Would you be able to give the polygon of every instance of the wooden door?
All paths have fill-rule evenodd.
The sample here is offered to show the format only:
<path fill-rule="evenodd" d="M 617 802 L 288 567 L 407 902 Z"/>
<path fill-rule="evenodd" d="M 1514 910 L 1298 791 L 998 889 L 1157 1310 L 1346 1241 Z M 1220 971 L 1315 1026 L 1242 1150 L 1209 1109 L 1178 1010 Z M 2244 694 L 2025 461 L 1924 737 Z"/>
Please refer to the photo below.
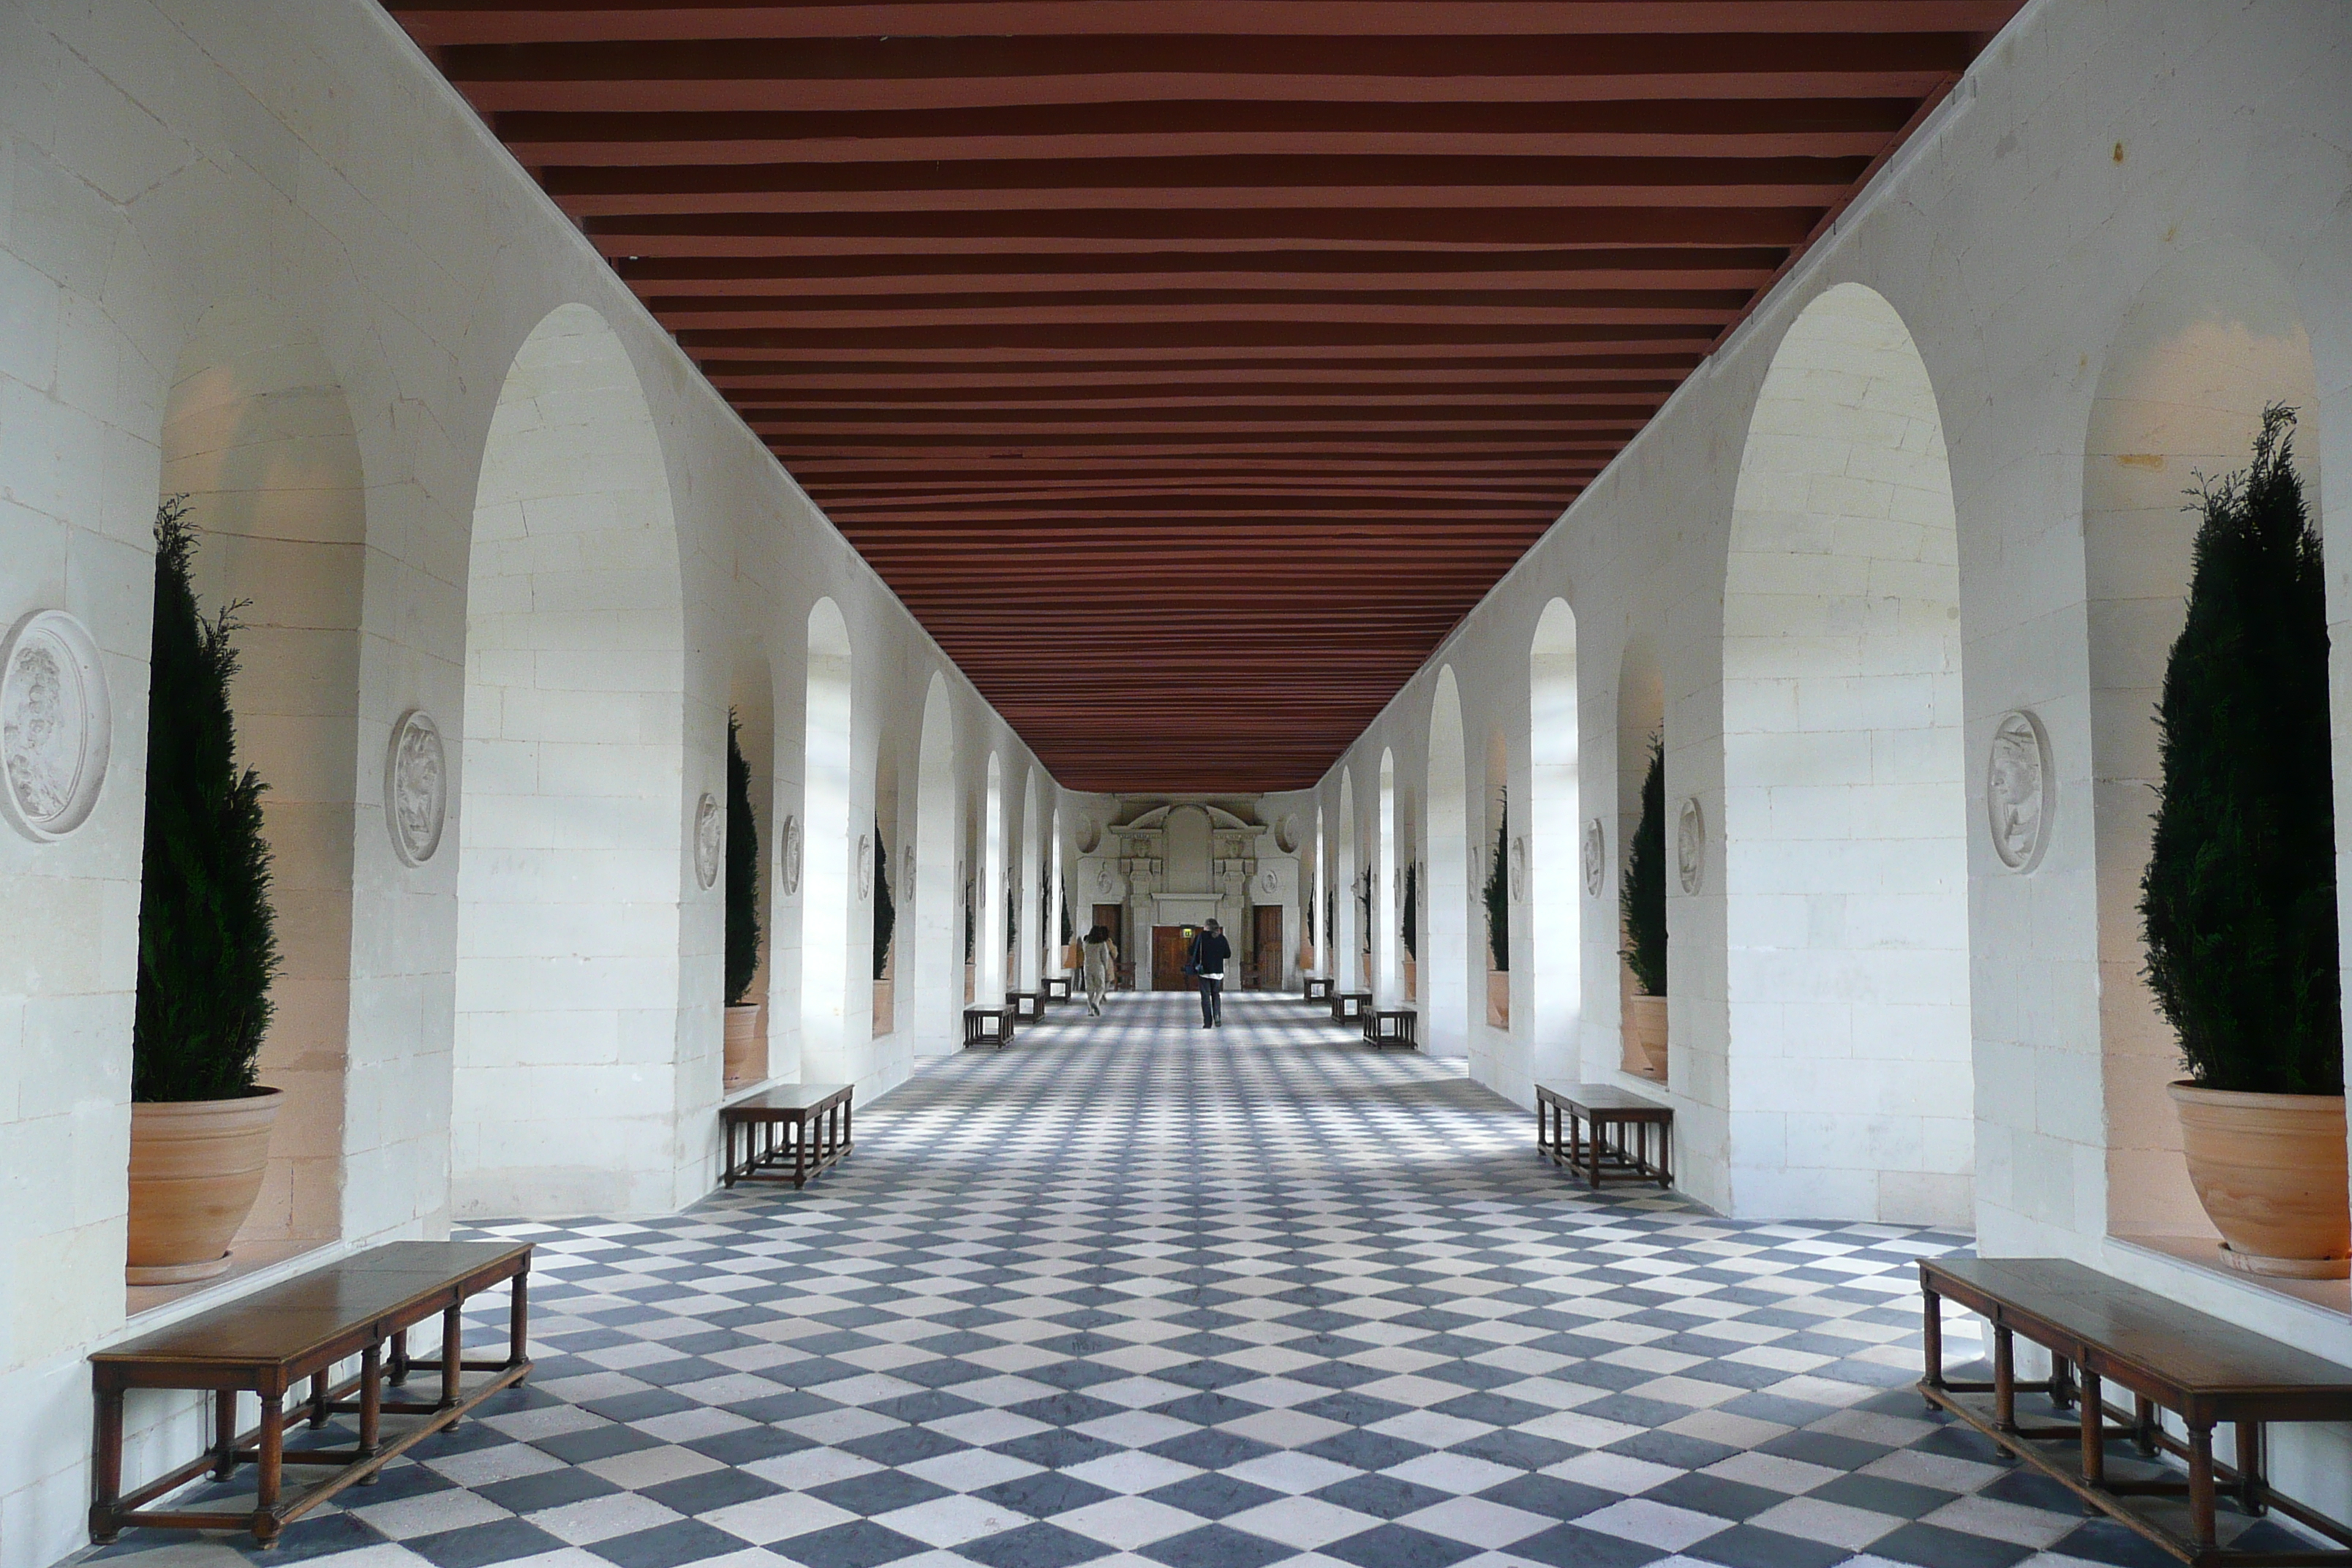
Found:
<path fill-rule="evenodd" d="M 1195 989 L 1193 978 L 1184 973 L 1183 970 L 1190 946 L 1199 928 L 1186 926 L 1153 926 L 1152 932 L 1151 989 L 1158 991 L 1184 991 Z"/>
<path fill-rule="evenodd" d="M 1097 903 L 1092 906 L 1090 925 L 1101 925 L 1108 931 L 1112 942 L 1121 952 L 1122 956 L 1129 957 L 1123 929 L 1125 906 L 1119 903 Z"/>
<path fill-rule="evenodd" d="M 1255 986 L 1262 990 L 1278 990 L 1282 986 L 1285 971 L 1284 931 L 1283 910 L 1277 906 L 1258 906 L 1253 909 Z"/>

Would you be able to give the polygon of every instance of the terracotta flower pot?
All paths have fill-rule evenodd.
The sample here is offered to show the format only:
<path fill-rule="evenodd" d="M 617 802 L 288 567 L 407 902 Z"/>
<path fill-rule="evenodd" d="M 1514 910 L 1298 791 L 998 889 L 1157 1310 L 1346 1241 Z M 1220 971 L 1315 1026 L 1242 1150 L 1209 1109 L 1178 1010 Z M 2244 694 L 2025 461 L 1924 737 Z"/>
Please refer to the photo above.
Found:
<path fill-rule="evenodd" d="M 1510 1023 L 1510 977 L 1507 972 L 1489 969 L 1486 978 L 1486 1021 L 1491 1026 L 1508 1029 Z"/>
<path fill-rule="evenodd" d="M 1629 992 L 1622 999 L 1621 1066 L 1624 1071 L 1661 1083 L 1666 1081 L 1668 1067 L 1668 1045 L 1667 1038 L 1668 998 Z"/>
<path fill-rule="evenodd" d="M 895 982 L 886 979 L 873 982 L 872 1008 L 872 1032 L 875 1038 L 893 1034 L 895 1027 Z"/>
<path fill-rule="evenodd" d="M 2344 1097 L 2253 1093 L 2204 1089 L 2184 1081 L 2168 1086 L 2180 1119 L 2188 1173 L 2210 1219 L 2222 1236 L 2221 1255 L 2228 1266 L 2252 1274 L 2299 1279 L 2343 1279 L 2352 1270 L 2352 1205 L 2348 1205 L 2346 1103 Z"/>
<path fill-rule="evenodd" d="M 224 1100 L 138 1103 L 131 1105 L 127 1279 L 133 1286 L 177 1284 L 216 1277 L 229 1268 L 228 1246 L 257 1199 L 267 1167 L 270 1133 L 284 1095 L 266 1088 L 247 1096 Z"/>
<path fill-rule="evenodd" d="M 723 1068 L 723 1086 L 730 1090 L 754 1083 L 766 1076 L 765 1039 L 761 1026 L 763 1003 L 730 1004 L 725 1010 Z"/>
<path fill-rule="evenodd" d="M 1414 958 L 1408 957 L 1402 960 L 1402 966 L 1403 980 L 1403 995 L 1408 1001 L 1417 999 L 1418 963 Z"/>

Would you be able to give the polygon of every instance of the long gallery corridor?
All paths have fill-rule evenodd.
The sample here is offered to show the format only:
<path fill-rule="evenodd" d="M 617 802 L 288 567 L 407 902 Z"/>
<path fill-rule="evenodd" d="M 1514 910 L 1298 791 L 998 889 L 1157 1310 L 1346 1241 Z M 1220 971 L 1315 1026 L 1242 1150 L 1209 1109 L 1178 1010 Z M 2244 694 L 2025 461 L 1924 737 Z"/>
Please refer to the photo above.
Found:
<path fill-rule="evenodd" d="M 1682 1558 L 1759 1568 L 1887 1561 L 2006 1568 L 2042 1552 L 2131 1564 L 2152 1559 L 2119 1525 L 2086 1521 L 2051 1483 L 2011 1472 L 1974 1436 L 1922 1417 L 1913 1259 L 1966 1244 L 1951 1233 L 1875 1225 L 1759 1224 L 1717 1218 L 1665 1194 L 1595 1198 L 1533 1152 L 1529 1119 L 1454 1063 L 1370 1050 L 1291 998 L 1229 1000 L 1229 1025 L 1200 1027 L 1186 994 L 1118 995 L 1100 1022 L 1064 1008 L 1003 1052 L 975 1051 L 933 1063 L 858 1120 L 856 1152 L 806 1191 L 719 1194 L 673 1219 L 489 1227 L 539 1243 L 534 1282 L 538 1371 L 492 1413 L 292 1528 L 273 1559 L 246 1537 L 157 1546 L 152 1531 L 97 1555 L 138 1554 L 148 1566 L 336 1555 L 368 1567 L 670 1568 L 781 1559 L 811 1568 L 1064 1568 L 1147 1560 L 1171 1568 L 1345 1562 L 1355 1568 L 1445 1568 L 1458 1563 L 1616 1566 Z M 503 1302 L 485 1297 L 474 1315 L 481 1342 L 495 1341 Z"/>

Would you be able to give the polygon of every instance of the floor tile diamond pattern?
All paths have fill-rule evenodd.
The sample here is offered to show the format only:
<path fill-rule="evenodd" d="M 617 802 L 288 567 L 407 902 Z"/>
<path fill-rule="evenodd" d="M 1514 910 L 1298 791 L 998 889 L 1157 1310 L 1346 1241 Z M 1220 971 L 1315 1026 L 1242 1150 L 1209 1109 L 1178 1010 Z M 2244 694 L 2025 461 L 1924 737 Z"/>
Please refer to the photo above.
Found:
<path fill-rule="evenodd" d="M 1005 1049 L 939 1060 L 860 1114 L 855 1154 L 806 1191 L 741 1189 L 665 1219 L 488 1224 L 471 1234 L 534 1240 L 534 1377 L 297 1524 L 266 1554 L 247 1538 L 132 1532 L 93 1557 L 141 1556 L 142 1568 L 339 1557 L 339 1568 L 1261 1568 L 1265 1565 L 1817 1568 L 1845 1562 L 1982 1568 L 2082 1558 L 2136 1568 L 2158 1557 L 1917 1400 L 1915 1258 L 1965 1247 L 1963 1235 L 1884 1226 L 1726 1221 L 1654 1190 L 1593 1196 L 1533 1153 L 1531 1117 L 1464 1078 L 1458 1063 L 1372 1051 L 1294 999 L 1234 995 L 1223 1029 L 1202 1031 L 1190 996 L 1118 995 L 1100 1021 L 1065 1009 Z M 474 1314 L 485 1343 L 503 1332 L 504 1303 L 485 1296 Z"/>

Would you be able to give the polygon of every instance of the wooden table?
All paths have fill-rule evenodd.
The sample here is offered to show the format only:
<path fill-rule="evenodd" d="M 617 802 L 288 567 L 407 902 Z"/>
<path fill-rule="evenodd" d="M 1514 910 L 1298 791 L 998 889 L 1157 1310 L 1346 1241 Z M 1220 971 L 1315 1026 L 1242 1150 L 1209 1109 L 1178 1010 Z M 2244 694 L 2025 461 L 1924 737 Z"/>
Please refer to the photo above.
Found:
<path fill-rule="evenodd" d="M 1336 1021 L 1355 1021 L 1360 1019 L 1372 1002 L 1372 994 L 1368 992 L 1339 992 L 1335 989 L 1330 994 L 1331 1017 Z"/>
<path fill-rule="evenodd" d="M 992 1045 L 1000 1049 L 1013 1042 L 1016 1015 L 1011 1006 L 969 1006 L 963 1011 L 965 1048 L 982 1045 Z"/>
<path fill-rule="evenodd" d="M 1411 1008 L 1401 1009 L 1367 1007 L 1362 1010 L 1364 1041 L 1379 1048 L 1417 1049 L 1417 1011 Z"/>
<path fill-rule="evenodd" d="M 788 1182 L 798 1190 L 849 1153 L 854 1141 L 852 1084 L 794 1084 L 781 1086 L 720 1107 L 724 1152 L 723 1184 L 730 1188 L 741 1182 Z M 739 1162 L 736 1152 L 739 1128 L 744 1150 Z"/>
<path fill-rule="evenodd" d="M 127 1343 L 93 1353 L 95 1497 L 89 1517 L 93 1541 L 110 1544 L 125 1526 L 215 1531 L 247 1528 L 266 1546 L 288 1522 L 352 1484 L 371 1482 L 384 1464 L 528 1374 L 528 1242 L 401 1242 L 383 1246 L 280 1283 Z M 213 1449 L 123 1496 L 121 1487 L 125 1393 L 132 1388 L 211 1391 L 215 1410 Z M 464 1361 L 461 1308 L 468 1297 L 511 1280 L 508 1354 L 499 1362 Z M 257 1468 L 257 1497 L 250 1511 L 145 1509 L 205 1471 L 224 1481 L 248 1461 Z M 434 1400 L 385 1400 L 384 1386 L 403 1384 L 408 1373 L 406 1331 L 438 1313 L 443 1322 L 439 1390 Z M 286 1450 L 283 1434 L 297 1422 L 321 1428 L 335 1413 L 357 1413 L 359 1432 L 352 1448 Z M 290 1499 L 281 1497 L 288 1465 L 330 1467 L 333 1473 Z M 238 1394 L 254 1393 L 261 1406 L 258 1426 L 239 1434 Z M 380 1423 L 384 1415 L 422 1417 L 418 1424 L 386 1441 Z M 332 1367 L 357 1355 L 362 1364 L 357 1375 L 333 1383 Z M 469 1393 L 462 1385 L 468 1371 L 493 1374 Z M 310 1393 L 287 1409 L 288 1396 L 307 1378 Z"/>
<path fill-rule="evenodd" d="M 1329 976 L 1306 975 L 1303 980 L 1303 1000 L 1310 1005 L 1328 1005 L 1335 982 Z"/>
<path fill-rule="evenodd" d="M 2243 1551 L 2219 1546 L 2215 1514 L 2217 1487 L 2225 1482 L 2243 1510 L 2257 1516 L 2271 1508 L 2350 1548 L 2352 1530 L 2273 1490 L 2263 1473 L 2263 1431 L 2267 1422 L 2352 1421 L 2352 1370 L 2064 1259 L 1921 1259 L 1925 1373 L 1917 1387 L 1931 1405 L 1949 1412 L 2105 1513 L 2195 1568 L 2224 1564 L 2312 1564 L 2352 1563 L 2347 1550 Z M 1941 1301 L 1947 1298 L 1985 1317 L 1993 1324 L 1993 1383 L 1950 1382 L 1943 1369 Z M 2120 1479 L 2106 1475 L 2106 1442 L 2128 1437 L 2145 1456 L 2163 1448 L 2187 1461 L 2182 1479 Z M 2077 1420 L 2063 1426 L 2026 1426 L 2018 1419 L 2016 1394 L 2044 1392 L 2057 1407 L 2076 1406 Z M 2126 1505 L 2127 1496 L 2186 1498 L 2189 1527 L 2186 1535 Z M 2054 1360 L 2049 1379 L 2021 1383 L 2015 1376 L 2013 1345 L 2018 1333 L 2046 1348 Z M 2212 1457 L 2214 1427 L 2223 1422 L 2235 1426 L 2236 1466 L 2221 1467 Z M 2103 1394 L 2110 1381 L 2134 1394 L 2133 1412 L 2109 1411 Z M 2189 1433 L 2185 1442 L 2158 1426 L 2156 1409 L 2175 1411 Z"/>
<path fill-rule="evenodd" d="M 1671 1186 L 1672 1108 L 1640 1098 L 1611 1085 L 1539 1081 L 1535 1084 L 1538 1151 L 1580 1173 L 1595 1191 L 1604 1184 L 1654 1182 L 1662 1189 Z"/>

